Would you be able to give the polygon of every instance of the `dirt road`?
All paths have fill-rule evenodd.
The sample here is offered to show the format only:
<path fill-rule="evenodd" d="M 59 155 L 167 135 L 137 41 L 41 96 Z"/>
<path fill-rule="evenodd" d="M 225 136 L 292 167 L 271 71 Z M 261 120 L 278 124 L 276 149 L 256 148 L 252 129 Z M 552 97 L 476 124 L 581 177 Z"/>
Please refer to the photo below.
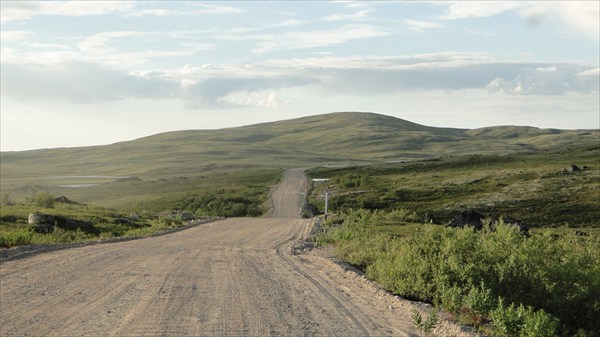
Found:
<path fill-rule="evenodd" d="M 410 320 L 411 303 L 399 300 L 379 289 L 363 278 L 334 264 L 317 252 L 294 256 L 290 247 L 310 229 L 309 221 L 295 218 L 299 214 L 298 203 L 288 207 L 301 193 L 296 186 L 304 186 L 302 171 L 289 171 L 281 185 L 272 192 L 276 207 L 272 216 L 288 218 L 236 218 L 211 223 L 166 235 L 131 241 L 95 245 L 44 253 L 21 259 L 3 262 L 0 266 L 0 336 L 302 336 L 416 336 Z M 466 335 L 456 326 L 444 322 L 441 328 L 445 335 Z M 285 206 L 277 206 L 285 199 Z"/>
<path fill-rule="evenodd" d="M 304 199 L 304 195 L 308 189 L 308 184 L 303 169 L 291 169 L 284 172 L 282 182 L 275 187 L 272 192 L 270 197 L 272 204 L 272 211 L 269 217 L 276 218 L 299 218 L 301 215 L 301 210 Z"/>

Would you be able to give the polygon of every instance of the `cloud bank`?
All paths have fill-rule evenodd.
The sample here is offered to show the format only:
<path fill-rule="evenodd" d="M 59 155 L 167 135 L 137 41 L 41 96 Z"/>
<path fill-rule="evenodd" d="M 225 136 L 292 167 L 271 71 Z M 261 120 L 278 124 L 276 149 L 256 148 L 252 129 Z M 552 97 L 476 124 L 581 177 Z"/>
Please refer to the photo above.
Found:
<path fill-rule="evenodd" d="M 600 36 L 600 2 L 596 1 L 445 1 L 438 4 L 447 7 L 446 13 L 441 18 L 448 20 L 456 20 L 472 18 L 485 18 L 509 12 L 515 12 L 525 19 L 533 26 L 538 26 L 544 19 L 556 20 L 593 40 L 597 40 Z"/>
<path fill-rule="evenodd" d="M 89 63 L 72 61 L 52 65 L 4 64 L 2 75 L 2 94 L 23 100 L 35 99 L 80 102 L 126 99 L 151 99 L 176 98 L 189 107 L 229 108 L 250 103 L 227 98 L 242 93 L 250 93 L 274 91 L 287 88 L 312 87 L 331 93 L 358 95 L 388 95 L 405 91 L 417 91 L 438 90 L 457 91 L 469 89 L 480 89 L 512 95 L 561 95 L 571 93 L 598 94 L 599 71 L 597 67 L 568 63 L 550 63 L 502 62 L 485 53 L 459 53 L 450 52 L 392 57 L 330 57 L 272 60 L 250 64 L 187 65 L 179 69 L 146 70 L 125 72 L 117 68 Z M 276 104 L 257 104 L 272 106 Z"/>

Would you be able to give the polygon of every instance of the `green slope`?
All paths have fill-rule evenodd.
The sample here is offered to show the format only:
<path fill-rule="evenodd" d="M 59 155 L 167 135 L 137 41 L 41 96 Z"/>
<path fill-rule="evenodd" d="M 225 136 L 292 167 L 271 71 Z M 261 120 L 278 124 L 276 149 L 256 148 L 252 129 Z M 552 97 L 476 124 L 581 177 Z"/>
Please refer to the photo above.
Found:
<path fill-rule="evenodd" d="M 428 127 L 393 117 L 370 113 L 342 112 L 219 130 L 190 130 L 163 133 L 131 141 L 102 146 L 37 150 L 20 152 L 1 152 L 0 157 L 2 191 L 16 195 L 23 194 L 31 186 L 48 189 L 59 184 L 100 183 L 119 181 L 126 186 L 119 177 L 135 177 L 144 181 L 203 176 L 221 172 L 254 169 L 321 166 L 325 164 L 338 165 L 408 160 L 448 155 L 532 152 L 572 146 L 597 146 L 600 138 L 599 130 L 562 130 L 507 126 L 471 130 Z M 73 176 L 111 176 L 103 178 L 73 178 Z M 79 190 L 71 192 L 77 195 L 86 194 Z M 86 193 L 96 193 L 92 187 Z M 115 191 L 123 190 L 115 186 Z M 83 199 L 94 201 L 92 197 Z"/>

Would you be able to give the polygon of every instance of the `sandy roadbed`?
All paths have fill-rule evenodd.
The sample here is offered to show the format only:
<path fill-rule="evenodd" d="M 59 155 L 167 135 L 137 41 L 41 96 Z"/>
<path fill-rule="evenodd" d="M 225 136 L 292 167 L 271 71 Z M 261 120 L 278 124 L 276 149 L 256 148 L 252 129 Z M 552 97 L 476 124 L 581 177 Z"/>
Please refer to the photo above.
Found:
<path fill-rule="evenodd" d="M 418 336 L 410 318 L 412 308 L 421 306 L 392 296 L 357 274 L 347 270 L 329 259 L 327 251 L 318 249 L 301 255 L 292 254 L 292 246 L 310 231 L 310 221 L 290 218 L 235 218 L 205 224 L 165 235 L 136 240 L 52 251 L 0 263 L 0 336 Z M 272 214 L 280 215 L 298 214 L 298 188 L 280 188 L 273 190 L 273 198 L 288 198 L 289 209 L 280 209 Z M 471 336 L 457 325 L 444 321 L 437 332 L 437 336 Z M 302 187 L 301 171 L 296 171 L 287 179 Z"/>

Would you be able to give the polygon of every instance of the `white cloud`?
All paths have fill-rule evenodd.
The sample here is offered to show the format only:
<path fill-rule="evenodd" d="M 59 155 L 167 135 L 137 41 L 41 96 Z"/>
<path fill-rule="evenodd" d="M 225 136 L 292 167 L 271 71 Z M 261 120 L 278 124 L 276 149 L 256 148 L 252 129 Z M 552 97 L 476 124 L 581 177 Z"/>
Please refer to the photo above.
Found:
<path fill-rule="evenodd" d="M 327 46 L 346 42 L 351 40 L 378 37 L 391 34 L 390 32 L 376 26 L 364 24 L 355 24 L 353 25 L 347 25 L 331 30 L 305 31 L 286 32 L 277 36 L 271 35 L 265 35 L 258 37 L 261 41 L 257 48 L 253 49 L 253 53 L 260 54 L 280 50 L 289 50 L 310 48 Z"/>
<path fill-rule="evenodd" d="M 193 55 L 198 51 L 193 49 L 188 49 L 161 51 L 151 50 L 132 52 L 112 52 L 110 48 L 104 49 L 95 49 L 88 52 L 73 51 L 68 48 L 60 48 L 58 44 L 55 48 L 43 48 L 39 50 L 31 51 L 19 51 L 9 48 L 2 48 L 1 51 L 2 64 L 9 64 L 25 66 L 26 65 L 38 66 L 59 67 L 73 63 L 88 63 L 92 66 L 107 66 L 126 70 L 132 67 L 140 67 L 150 63 L 151 60 L 162 58 L 166 59 Z"/>
<path fill-rule="evenodd" d="M 345 8 L 354 9 L 360 9 L 369 8 L 371 4 L 369 2 L 365 1 L 348 1 L 342 0 L 340 1 L 333 1 L 334 3 L 338 3 L 342 4 Z"/>
<path fill-rule="evenodd" d="M 107 45 L 111 40 L 119 38 L 140 37 L 140 36 L 149 35 L 149 33 L 136 31 L 115 31 L 113 32 L 104 32 L 93 35 L 85 39 L 78 44 L 79 47 L 82 51 L 92 53 L 105 53 L 110 52 L 115 50 Z"/>
<path fill-rule="evenodd" d="M 581 72 L 576 75 L 585 77 L 590 76 L 600 76 L 600 68 L 593 68 Z"/>
<path fill-rule="evenodd" d="M 1 20 L 2 24 L 17 21 L 29 20 L 33 17 L 43 15 L 66 16 L 77 16 L 100 15 L 114 12 L 121 13 L 126 13 L 131 11 L 134 7 L 134 3 L 127 1 L 2 1 Z"/>
<path fill-rule="evenodd" d="M 49 49 L 59 49 L 66 50 L 70 49 L 70 47 L 66 45 L 59 44 L 39 43 L 28 43 L 27 45 L 32 48 Z"/>
<path fill-rule="evenodd" d="M 490 31 L 486 31 L 476 30 L 478 31 L 472 30 L 466 30 L 466 32 L 472 35 L 477 35 L 481 36 L 492 37 L 498 35 L 498 34 L 499 33 Z"/>
<path fill-rule="evenodd" d="M 1 22 L 3 24 L 11 22 L 28 20 L 36 16 L 46 15 L 51 16 L 81 16 L 100 15 L 112 13 L 117 13 L 127 16 L 142 16 L 146 15 L 163 16 L 189 16 L 207 14 L 213 15 L 236 14 L 245 12 L 243 9 L 230 6 L 193 2 L 186 3 L 194 8 L 190 10 L 176 10 L 159 8 L 153 9 L 145 9 L 135 10 L 135 1 L 2 1 Z"/>
<path fill-rule="evenodd" d="M 291 101 L 282 99 L 275 93 L 271 92 L 265 97 L 265 92 L 258 92 L 254 93 L 250 92 L 235 92 L 218 99 L 218 102 L 224 106 L 229 108 L 234 107 L 255 107 L 271 109 L 278 109 L 282 107 L 290 105 Z"/>
<path fill-rule="evenodd" d="M 1 31 L 0 34 L 0 38 L 2 42 L 12 42 L 16 41 L 25 40 L 36 35 L 32 32 L 26 31 Z"/>
<path fill-rule="evenodd" d="M 565 1 L 556 3 L 556 9 L 553 8 L 553 14 L 559 17 L 564 23 L 578 31 L 593 39 L 598 40 L 600 36 L 600 1 Z M 554 4 L 553 2 L 549 2 L 548 5 Z"/>
<path fill-rule="evenodd" d="M 188 56 L 208 50 L 214 49 L 215 45 L 207 42 L 188 42 L 199 36 L 205 36 L 213 31 L 182 31 L 160 32 L 122 31 L 101 32 L 82 39 L 72 48 L 68 45 L 33 42 L 27 42 L 23 44 L 38 50 L 28 50 L 12 48 L 2 48 L 1 54 L 3 63 L 22 64 L 53 65 L 71 62 L 88 62 L 113 66 L 124 68 L 143 65 L 154 59 Z M 146 40 L 170 39 L 168 44 L 156 45 L 157 48 L 151 48 L 143 44 Z M 126 40 L 133 51 L 121 51 L 113 42 L 119 39 Z M 161 50 L 164 46 L 177 49 Z M 14 36 L 25 35 L 27 34 L 14 34 Z"/>
<path fill-rule="evenodd" d="M 129 13 L 128 16 L 142 16 L 149 15 L 166 17 L 167 16 L 194 16 L 206 14 L 211 15 L 237 14 L 246 12 L 242 9 L 229 6 L 207 4 L 191 2 L 188 4 L 199 9 L 184 10 L 156 8 L 152 9 L 142 9 Z"/>
<path fill-rule="evenodd" d="M 497 77 L 488 83 L 487 88 L 492 92 L 500 92 L 508 94 L 523 95 L 563 95 L 572 92 L 598 94 L 599 90 L 598 78 L 593 74 L 594 70 L 583 70 L 587 67 L 569 64 L 564 64 L 551 66 L 535 67 L 522 64 L 520 70 L 513 76 L 506 75 Z"/>
<path fill-rule="evenodd" d="M 265 64 L 276 67 L 303 69 L 378 69 L 382 70 L 401 69 L 433 68 L 444 67 L 457 67 L 463 65 L 472 65 L 494 63 L 500 62 L 490 54 L 478 52 L 440 52 L 438 53 L 419 54 L 402 56 L 372 56 L 360 57 L 356 56 L 338 57 L 329 57 L 299 58 L 287 60 L 269 60 Z"/>
<path fill-rule="evenodd" d="M 67 62 L 74 62 L 81 58 L 81 54 L 67 50 L 50 50 L 30 52 L 29 51 L 25 52 L 9 48 L 2 48 L 0 56 L 1 57 L 3 66 L 11 64 L 18 65 L 24 65 L 28 64 L 33 65 L 40 65 L 55 66 Z"/>
<path fill-rule="evenodd" d="M 265 26 L 243 27 L 235 28 L 230 31 L 233 33 L 246 33 L 259 31 L 277 28 L 291 27 L 298 26 L 308 23 L 308 21 L 293 19 L 292 19 L 272 24 L 264 25 Z"/>
<path fill-rule="evenodd" d="M 261 106 L 274 109 L 278 108 L 284 105 L 288 105 L 292 103 L 288 100 L 283 100 L 279 99 L 275 93 L 271 93 L 267 98 L 258 102 L 258 105 Z"/>
<path fill-rule="evenodd" d="M 523 8 L 524 4 L 516 1 L 450 1 L 446 2 L 440 2 L 441 5 L 448 6 L 447 11 L 443 18 L 451 20 L 462 19 L 473 17 L 478 18 L 488 17 L 500 14 L 512 10 Z"/>
<path fill-rule="evenodd" d="M 539 25 L 541 21 L 547 18 L 557 20 L 571 29 L 586 37 L 597 41 L 600 36 L 600 1 L 455 1 L 441 2 L 437 4 L 448 7 L 443 19 L 453 20 L 471 18 L 480 18 L 489 17 L 512 11 L 517 13 L 528 21 L 533 26 Z"/>
<path fill-rule="evenodd" d="M 428 29 L 443 28 L 444 26 L 443 24 L 432 22 L 423 21 L 415 20 L 405 20 L 404 23 L 410 28 L 408 29 L 421 32 Z"/>
<path fill-rule="evenodd" d="M 555 72 L 557 71 L 557 67 L 556 66 L 552 66 L 550 67 L 540 67 L 536 68 L 536 71 L 543 72 Z"/>
<path fill-rule="evenodd" d="M 202 8 L 198 11 L 205 14 L 230 14 L 242 13 L 246 12 L 243 9 L 229 6 L 209 4 L 205 3 L 195 2 L 188 3 L 193 6 Z"/>
<path fill-rule="evenodd" d="M 144 10 L 139 10 L 130 14 L 129 16 L 142 16 L 146 15 L 163 16 L 175 16 L 188 15 L 191 13 L 184 11 L 179 10 L 157 9 L 142 9 Z"/>
<path fill-rule="evenodd" d="M 369 13 L 373 11 L 372 9 L 365 9 L 349 14 L 336 14 L 328 16 L 322 18 L 323 21 L 349 21 L 363 19 L 368 17 Z"/>
<path fill-rule="evenodd" d="M 190 64 L 174 69 L 151 69 L 140 71 L 127 71 L 118 66 L 119 59 L 113 59 L 114 65 L 110 67 L 96 63 L 84 62 L 74 56 L 70 61 L 36 66 L 30 63 L 3 63 L 2 82 L 2 95 L 21 100 L 84 102 L 94 102 L 129 99 L 177 99 L 187 106 L 199 109 L 210 108 L 229 108 L 237 106 L 249 106 L 269 108 L 277 108 L 289 105 L 289 101 L 281 99 L 277 93 L 282 90 L 297 88 L 311 88 L 323 94 L 348 95 L 355 97 L 378 97 L 406 92 L 418 92 L 434 90 L 458 91 L 474 89 L 509 95 L 524 95 L 553 96 L 571 93 L 598 94 L 598 68 L 574 64 L 500 62 L 487 53 L 470 53 L 446 52 L 429 54 L 383 57 L 318 57 L 299 59 L 270 60 L 251 64 Z"/>

